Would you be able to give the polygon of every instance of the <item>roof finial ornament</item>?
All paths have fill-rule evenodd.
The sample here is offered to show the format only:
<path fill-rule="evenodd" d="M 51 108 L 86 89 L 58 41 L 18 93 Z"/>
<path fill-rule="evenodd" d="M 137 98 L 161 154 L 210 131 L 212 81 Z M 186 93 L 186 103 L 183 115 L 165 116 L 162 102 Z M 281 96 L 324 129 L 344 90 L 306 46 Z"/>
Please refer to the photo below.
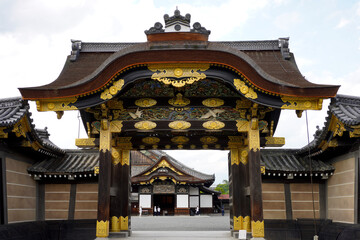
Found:
<path fill-rule="evenodd" d="M 163 25 L 159 22 L 155 23 L 154 27 L 152 27 L 144 32 L 148 35 L 151 34 L 173 32 L 185 32 L 198 33 L 206 35 L 210 35 L 210 31 L 201 26 L 201 24 L 197 22 L 193 24 L 193 29 L 190 28 L 190 24 L 191 16 L 189 13 L 184 16 L 181 15 L 179 9 L 178 11 L 178 6 L 176 6 L 176 10 L 174 11 L 174 15 L 170 17 L 167 13 L 164 16 L 165 27 L 163 30 Z"/>

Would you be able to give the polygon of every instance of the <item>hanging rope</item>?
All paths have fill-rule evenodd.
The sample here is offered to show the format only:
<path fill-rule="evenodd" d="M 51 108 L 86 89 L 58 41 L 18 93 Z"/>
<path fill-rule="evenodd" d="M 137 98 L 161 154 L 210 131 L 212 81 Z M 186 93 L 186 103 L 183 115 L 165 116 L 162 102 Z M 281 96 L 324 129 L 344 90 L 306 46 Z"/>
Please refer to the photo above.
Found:
<path fill-rule="evenodd" d="M 314 191 L 313 180 L 312 165 L 312 161 L 310 153 L 310 145 L 309 130 L 308 119 L 307 110 L 305 111 L 306 115 L 306 120 L 307 132 L 308 150 L 308 155 L 310 171 L 310 177 L 311 185 L 312 195 L 313 213 L 313 221 L 315 233 L 315 237 L 317 235 L 316 220 L 315 222 L 316 217 L 315 212 L 315 208 Z"/>

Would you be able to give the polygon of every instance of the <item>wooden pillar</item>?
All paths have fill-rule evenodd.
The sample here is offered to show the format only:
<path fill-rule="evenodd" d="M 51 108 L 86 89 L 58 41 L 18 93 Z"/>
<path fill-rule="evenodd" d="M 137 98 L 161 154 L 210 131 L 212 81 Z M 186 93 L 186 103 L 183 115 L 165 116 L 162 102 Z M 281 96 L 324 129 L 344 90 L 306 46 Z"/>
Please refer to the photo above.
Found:
<path fill-rule="evenodd" d="M 231 150 L 230 148 L 231 158 L 231 168 L 230 166 L 232 177 L 232 198 L 233 204 L 232 208 L 233 212 L 233 231 L 237 231 L 242 229 L 242 226 L 243 218 L 241 214 L 242 197 L 243 187 L 240 174 L 239 161 L 239 149 L 237 148 L 232 148 Z"/>
<path fill-rule="evenodd" d="M 251 207 L 250 202 L 249 181 L 249 174 L 248 153 L 248 149 L 244 147 L 244 148 L 239 149 L 239 157 L 240 161 L 239 166 L 239 174 L 241 178 L 243 189 L 241 197 L 241 206 L 242 226 L 242 230 L 246 230 L 247 232 L 251 232 Z"/>
<path fill-rule="evenodd" d="M 230 229 L 233 229 L 233 223 L 234 225 L 233 218 L 233 194 L 232 196 L 233 190 L 232 174 L 231 167 L 231 150 L 228 155 L 228 164 L 229 186 L 229 204 L 230 222 Z"/>
<path fill-rule="evenodd" d="M 249 127 L 248 134 L 249 156 L 249 169 L 250 191 L 251 213 L 251 220 L 252 238 L 264 238 L 264 222 L 263 217 L 262 194 L 262 184 L 260 164 L 260 139 L 258 123 L 258 118 L 252 118 Z"/>
<path fill-rule="evenodd" d="M 130 199 L 131 187 L 130 166 L 130 150 L 122 150 L 121 173 L 121 178 L 120 185 L 118 189 L 118 193 L 117 195 L 121 196 L 120 207 L 120 227 L 121 231 L 129 231 L 131 228 L 131 219 L 130 221 L 131 215 L 131 204 Z"/>
<path fill-rule="evenodd" d="M 248 223 L 250 223 L 249 218 L 249 213 L 247 216 L 246 213 L 250 211 L 249 206 L 246 206 L 246 190 L 245 192 L 246 182 L 245 178 L 246 176 L 246 167 L 248 154 L 247 149 L 244 149 L 244 142 L 242 137 L 238 136 L 229 136 L 230 160 L 231 158 L 229 170 L 231 173 L 231 187 L 230 187 L 232 194 L 232 207 L 231 205 L 233 224 L 233 230 L 236 231 L 245 229 L 249 231 Z"/>
<path fill-rule="evenodd" d="M 121 160 L 121 156 L 119 152 L 119 149 L 113 147 L 112 150 L 112 171 L 111 186 L 110 207 L 110 214 L 111 218 L 110 227 L 111 232 L 120 232 L 120 208 L 121 202 L 120 204 L 122 197 L 117 194 L 118 190 L 120 184 L 121 172 L 122 169 L 120 164 L 119 164 Z"/>
<path fill-rule="evenodd" d="M 107 120 L 103 119 L 102 124 L 100 131 L 100 144 L 99 151 L 100 149 L 99 164 L 99 168 L 98 187 L 99 185 L 98 194 L 98 206 L 96 232 L 96 236 L 100 238 L 108 237 L 109 233 L 109 226 L 110 204 L 110 193 L 111 171 L 111 136 L 110 125 Z"/>

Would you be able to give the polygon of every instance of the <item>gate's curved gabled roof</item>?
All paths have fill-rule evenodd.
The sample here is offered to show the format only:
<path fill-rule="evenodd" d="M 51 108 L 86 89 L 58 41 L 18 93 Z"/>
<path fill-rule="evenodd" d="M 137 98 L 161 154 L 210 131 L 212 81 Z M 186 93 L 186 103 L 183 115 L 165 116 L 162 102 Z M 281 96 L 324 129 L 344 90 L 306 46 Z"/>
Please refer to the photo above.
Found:
<path fill-rule="evenodd" d="M 99 90 L 107 84 L 115 73 L 132 65 L 158 63 L 189 62 L 222 64 L 233 68 L 244 74 L 254 86 L 268 92 L 285 96 L 314 97 L 326 98 L 335 96 L 339 86 L 314 84 L 306 80 L 297 67 L 294 56 L 282 43 L 284 39 L 279 40 L 259 41 L 215 42 L 183 41 L 175 41 L 136 43 L 85 43 L 79 42 L 80 46 L 73 55 L 68 56 L 63 69 L 58 78 L 50 84 L 38 87 L 20 88 L 23 98 L 28 99 L 44 99 L 61 98 L 81 95 Z"/>

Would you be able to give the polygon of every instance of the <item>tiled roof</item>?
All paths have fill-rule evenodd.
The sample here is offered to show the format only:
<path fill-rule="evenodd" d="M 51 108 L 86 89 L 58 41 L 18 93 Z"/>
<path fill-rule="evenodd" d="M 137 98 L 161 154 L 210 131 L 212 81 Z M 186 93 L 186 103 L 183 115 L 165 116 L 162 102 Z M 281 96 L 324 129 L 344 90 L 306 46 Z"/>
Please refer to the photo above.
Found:
<path fill-rule="evenodd" d="M 10 129 L 23 118 L 29 123 L 30 127 L 30 131 L 26 137 L 29 142 L 37 141 L 42 146 L 37 151 L 44 154 L 48 155 L 53 156 L 64 154 L 63 150 L 55 145 L 49 138 L 49 134 L 46 129 L 35 129 L 35 125 L 32 122 L 30 108 L 28 102 L 23 100 L 19 97 L 12 98 L 0 99 L 0 127 L 5 127 Z M 18 140 L 19 144 L 22 140 Z"/>
<path fill-rule="evenodd" d="M 95 149 L 79 149 L 77 150 L 65 150 L 66 152 L 65 156 L 61 158 L 53 158 L 41 161 L 28 168 L 28 172 L 32 174 L 52 174 L 56 175 L 67 174 L 92 174 L 94 171 L 94 167 L 99 166 L 99 151 Z M 159 157 L 160 160 L 161 156 L 166 156 L 171 164 L 175 167 L 188 174 L 197 178 L 207 181 L 215 181 L 215 175 L 208 175 L 189 168 L 181 163 L 177 161 L 162 151 L 156 150 L 152 150 L 150 151 L 146 151 L 148 155 L 154 155 Z M 135 165 L 131 167 L 131 176 L 137 175 L 145 171 L 150 167 L 154 165 L 149 165 L 139 166 Z M 136 161 L 136 159 L 132 159 L 132 161 Z"/>
<path fill-rule="evenodd" d="M 16 123 L 27 113 L 29 109 L 29 105 L 25 102 L 19 97 L 15 97 L 13 98 L 1 99 L 0 102 L 0 126 L 3 127 L 7 127 L 12 126 Z"/>
<path fill-rule="evenodd" d="M 264 165 L 267 173 L 283 173 L 288 174 L 295 173 L 310 174 L 310 160 L 306 157 L 302 157 L 297 154 L 298 149 L 263 149 L 260 151 L 261 157 L 261 164 Z M 314 174 L 324 174 L 333 172 L 335 170 L 334 167 L 319 160 L 311 159 L 311 169 Z"/>
<path fill-rule="evenodd" d="M 99 165 L 99 150 L 88 150 L 66 150 L 66 154 L 61 158 L 53 158 L 41 161 L 35 164 L 28 168 L 28 172 L 31 173 L 56 174 L 77 174 L 82 173 L 80 174 L 93 173 L 94 171 L 94 167 Z"/>
<path fill-rule="evenodd" d="M 335 115 L 338 119 L 346 125 L 351 126 L 360 124 L 360 99 L 359 97 L 340 95 L 338 95 L 334 98 L 333 98 L 329 107 L 331 113 Z"/>

